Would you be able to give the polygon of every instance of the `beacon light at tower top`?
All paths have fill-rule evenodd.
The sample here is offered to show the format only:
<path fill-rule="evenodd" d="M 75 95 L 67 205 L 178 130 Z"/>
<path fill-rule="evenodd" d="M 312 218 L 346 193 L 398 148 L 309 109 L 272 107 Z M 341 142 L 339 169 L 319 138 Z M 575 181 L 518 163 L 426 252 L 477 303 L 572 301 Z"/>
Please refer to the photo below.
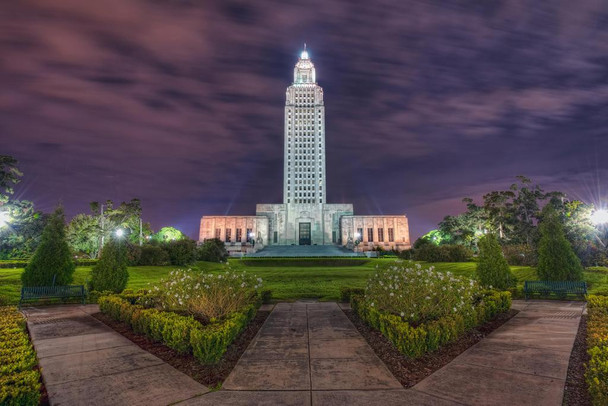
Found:
<path fill-rule="evenodd" d="M 593 224 L 595 225 L 608 224 L 608 210 L 604 209 L 600 209 L 598 210 L 597 210 L 592 213 L 590 218 Z"/>

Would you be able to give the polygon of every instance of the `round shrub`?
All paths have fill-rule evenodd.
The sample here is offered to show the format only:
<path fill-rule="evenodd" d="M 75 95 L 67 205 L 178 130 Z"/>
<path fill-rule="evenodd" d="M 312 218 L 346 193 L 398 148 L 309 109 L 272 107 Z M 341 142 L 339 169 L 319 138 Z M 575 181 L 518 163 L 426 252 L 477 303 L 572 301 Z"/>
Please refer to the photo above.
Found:
<path fill-rule="evenodd" d="M 215 262 L 221 263 L 222 262 L 226 262 L 228 258 L 228 253 L 225 247 L 224 242 L 219 239 L 208 239 L 199 247 L 198 252 L 198 259 L 202 261 Z"/>
<path fill-rule="evenodd" d="M 125 242 L 110 238 L 108 242 L 103 247 L 100 260 L 93 268 L 91 273 L 90 290 L 103 291 L 109 291 L 119 293 L 125 289 L 129 276 L 127 266 L 127 251 Z"/>
<path fill-rule="evenodd" d="M 159 246 L 150 245 L 142 247 L 139 261 L 139 265 L 144 266 L 159 266 L 168 265 L 170 262 L 169 254 L 165 250 Z"/>
<path fill-rule="evenodd" d="M 52 215 L 43 231 L 40 243 L 33 256 L 21 276 L 23 286 L 49 286 L 55 283 L 55 285 L 67 285 L 71 283 L 76 266 L 72 258 L 72 254 L 66 239 L 65 222 L 64 212 L 62 208 L 57 208 L 53 215 Z"/>
<path fill-rule="evenodd" d="M 171 265 L 183 266 L 191 264 L 196 261 L 196 242 L 190 239 L 183 239 L 167 242 L 163 247 L 168 254 L 170 261 Z"/>
<path fill-rule="evenodd" d="M 481 283 L 485 286 L 491 286 L 502 290 L 510 288 L 516 284 L 516 278 L 512 273 L 506 259 L 504 258 L 501 247 L 494 234 L 488 234 L 479 239 L 479 246 L 480 252 L 476 272 Z"/>

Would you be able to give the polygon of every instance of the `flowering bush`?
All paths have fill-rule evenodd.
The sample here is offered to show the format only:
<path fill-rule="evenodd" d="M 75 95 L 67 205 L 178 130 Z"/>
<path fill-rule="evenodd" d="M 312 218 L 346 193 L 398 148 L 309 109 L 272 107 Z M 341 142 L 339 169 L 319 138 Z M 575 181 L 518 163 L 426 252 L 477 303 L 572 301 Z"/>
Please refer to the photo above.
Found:
<path fill-rule="evenodd" d="M 240 311 L 249 305 L 255 302 L 257 291 L 262 287 L 262 279 L 244 272 L 229 271 L 216 275 L 212 274 L 196 273 L 190 270 L 175 270 L 170 273 L 169 277 L 161 281 L 151 292 L 153 297 L 142 304 L 157 307 L 163 310 L 185 312 L 199 317 L 204 322 L 211 322 L 226 317 L 232 313 Z"/>
<path fill-rule="evenodd" d="M 377 270 L 373 277 L 369 279 L 365 292 L 365 300 L 368 306 L 400 317 L 405 321 L 414 325 L 431 321 L 453 314 L 469 315 L 474 313 L 474 305 L 479 301 L 482 294 L 482 290 L 476 281 L 463 277 L 455 276 L 449 272 L 443 273 L 435 271 L 434 267 L 424 268 L 419 264 L 405 263 L 396 263 L 386 268 Z"/>

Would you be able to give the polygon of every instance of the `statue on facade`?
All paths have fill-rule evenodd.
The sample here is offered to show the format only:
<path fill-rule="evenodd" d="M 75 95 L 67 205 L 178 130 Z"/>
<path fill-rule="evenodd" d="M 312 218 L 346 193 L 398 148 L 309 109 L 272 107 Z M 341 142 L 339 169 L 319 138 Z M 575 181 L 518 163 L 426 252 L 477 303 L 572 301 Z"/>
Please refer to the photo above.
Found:
<path fill-rule="evenodd" d="M 354 248 L 354 243 L 351 235 L 349 231 L 348 240 L 347 238 L 346 248 L 350 250 L 353 250 Z"/>
<path fill-rule="evenodd" d="M 258 234 L 257 238 L 255 242 L 255 246 L 256 246 L 258 250 L 260 250 L 264 248 L 262 236 L 261 238 L 261 232 L 258 232 Z"/>

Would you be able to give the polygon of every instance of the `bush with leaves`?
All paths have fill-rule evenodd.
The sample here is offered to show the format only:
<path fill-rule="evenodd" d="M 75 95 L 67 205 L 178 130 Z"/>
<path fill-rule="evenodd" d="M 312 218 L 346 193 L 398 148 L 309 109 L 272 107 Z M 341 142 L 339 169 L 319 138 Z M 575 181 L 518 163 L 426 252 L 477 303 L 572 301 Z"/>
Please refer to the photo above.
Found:
<path fill-rule="evenodd" d="M 196 242 L 188 238 L 184 238 L 179 240 L 170 241 L 163 245 L 163 248 L 167 253 L 169 257 L 171 265 L 182 266 L 189 265 L 196 261 L 197 253 Z"/>
<path fill-rule="evenodd" d="M 537 257 L 537 253 L 534 247 L 530 245 L 526 244 L 511 244 L 501 247 L 506 260 L 509 265 L 520 266 L 536 266 L 538 258 Z"/>
<path fill-rule="evenodd" d="M 119 293 L 125 289 L 129 276 L 127 266 L 128 261 L 127 254 L 126 242 L 118 239 L 110 238 L 103 247 L 100 260 L 93 268 L 91 273 L 90 290 L 100 291 L 109 291 Z"/>
<path fill-rule="evenodd" d="M 506 259 L 503 255 L 501 247 L 495 235 L 493 234 L 488 234 L 479 239 L 479 255 L 476 273 L 482 285 L 487 286 L 491 286 L 498 289 L 504 290 L 514 286 L 516 283 L 516 278 L 512 273 Z"/>
<path fill-rule="evenodd" d="M 208 239 L 199 247 L 198 252 L 198 259 L 202 261 L 215 262 L 221 263 L 227 261 L 228 257 L 228 253 L 225 247 L 224 242 L 219 239 Z"/>
<path fill-rule="evenodd" d="M 583 269 L 580 261 L 574 252 L 564 233 L 563 227 L 552 204 L 548 204 L 543 208 L 540 226 L 541 238 L 538 247 L 538 263 L 537 272 L 540 280 L 555 281 L 578 281 L 582 280 L 582 273 Z"/>
<path fill-rule="evenodd" d="M 23 286 L 50 286 L 53 282 L 57 285 L 67 285 L 72 282 L 75 269 L 75 264 L 66 238 L 65 223 L 65 219 L 63 210 L 60 206 L 54 212 L 43 231 L 40 243 L 33 256 L 21 276 Z"/>
<path fill-rule="evenodd" d="M 157 245 L 146 245 L 141 248 L 138 265 L 143 266 L 162 266 L 170 264 L 170 259 L 169 255 L 166 250 Z"/>

